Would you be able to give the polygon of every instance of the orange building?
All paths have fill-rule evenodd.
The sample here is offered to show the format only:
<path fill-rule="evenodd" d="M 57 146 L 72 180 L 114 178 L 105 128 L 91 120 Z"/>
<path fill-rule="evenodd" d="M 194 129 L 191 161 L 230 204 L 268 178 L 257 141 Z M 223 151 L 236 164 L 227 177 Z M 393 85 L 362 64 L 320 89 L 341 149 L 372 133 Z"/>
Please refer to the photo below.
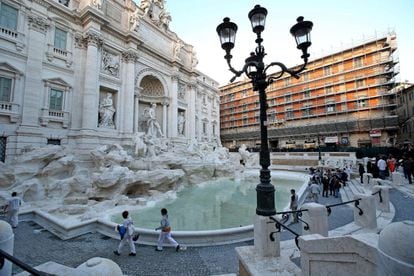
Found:
<path fill-rule="evenodd" d="M 337 149 L 341 147 L 391 146 L 394 142 L 398 128 L 398 117 L 396 111 L 395 75 L 398 74 L 398 61 L 394 54 L 397 48 L 396 35 L 392 33 L 380 38 L 376 38 L 362 44 L 311 61 L 298 80 L 286 74 L 268 86 L 266 91 L 268 107 L 268 130 L 269 144 L 272 149 L 305 149 L 318 147 L 318 141 L 321 146 Z M 250 79 L 220 87 L 220 111 L 221 137 L 223 145 L 232 148 L 245 144 L 249 147 L 257 147 L 260 143 L 259 97 L 257 91 L 253 91 Z"/>

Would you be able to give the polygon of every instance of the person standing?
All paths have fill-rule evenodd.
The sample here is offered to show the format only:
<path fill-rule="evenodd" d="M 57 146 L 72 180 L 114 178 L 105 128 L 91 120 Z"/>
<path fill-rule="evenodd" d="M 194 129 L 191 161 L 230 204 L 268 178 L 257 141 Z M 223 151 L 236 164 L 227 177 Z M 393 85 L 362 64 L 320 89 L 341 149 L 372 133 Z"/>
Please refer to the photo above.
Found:
<path fill-rule="evenodd" d="M 322 179 L 323 190 L 322 195 L 323 193 L 323 197 L 328 197 L 329 187 L 329 180 L 327 176 L 328 175 L 324 175 Z"/>
<path fill-rule="evenodd" d="M 385 158 L 386 157 L 381 156 L 377 163 L 377 165 L 379 173 L 379 178 L 380 178 L 384 180 L 386 175 L 387 165 Z"/>
<path fill-rule="evenodd" d="M 359 163 L 359 169 L 360 181 L 362 185 L 363 183 L 363 175 L 365 172 L 364 165 L 361 163 Z"/>
<path fill-rule="evenodd" d="M 408 178 L 409 184 L 412 184 L 412 176 L 414 164 L 414 162 L 411 156 L 407 158 L 404 158 L 403 165 L 404 175 L 407 180 Z"/>
<path fill-rule="evenodd" d="M 121 240 L 119 244 L 118 249 L 114 251 L 114 254 L 119 256 L 121 251 L 122 247 L 127 244 L 129 245 L 130 251 L 129 256 L 136 256 L 136 252 L 135 245 L 133 239 L 134 230 L 133 226 L 133 222 L 131 218 L 129 216 L 129 212 L 127 211 L 123 211 L 122 216 L 124 220 L 122 225 L 117 227 L 124 227 L 124 232 L 119 231 L 121 236 Z"/>
<path fill-rule="evenodd" d="M 298 205 L 298 196 L 295 192 L 295 189 L 292 189 L 290 190 L 291 192 L 290 209 L 293 211 L 297 211 Z M 297 213 L 293 213 L 293 223 L 297 223 L 298 221 L 298 215 Z"/>
<path fill-rule="evenodd" d="M 320 189 L 319 185 L 315 182 L 313 182 L 310 187 L 311 194 L 314 202 L 317 203 L 318 203 L 318 197 L 320 193 Z"/>
<path fill-rule="evenodd" d="M 21 205 L 21 201 L 16 192 L 12 192 L 11 197 L 8 201 L 4 209 L 7 213 L 6 218 L 7 220 L 13 228 L 16 228 L 18 225 L 18 218 L 19 210 Z"/>
<path fill-rule="evenodd" d="M 395 171 L 396 165 L 396 159 L 392 156 L 394 155 L 390 154 L 387 160 L 387 166 L 389 170 L 390 175 L 393 175 L 391 174 Z"/>
<path fill-rule="evenodd" d="M 180 245 L 172 238 L 171 233 L 171 229 L 168 217 L 168 212 L 166 208 L 162 208 L 161 211 L 162 218 L 160 222 L 160 227 L 158 227 L 154 230 L 161 230 L 159 236 L 157 248 L 154 250 L 159 251 L 163 251 L 163 244 L 165 239 L 167 239 L 170 243 L 174 245 L 177 252 L 180 248 Z"/>

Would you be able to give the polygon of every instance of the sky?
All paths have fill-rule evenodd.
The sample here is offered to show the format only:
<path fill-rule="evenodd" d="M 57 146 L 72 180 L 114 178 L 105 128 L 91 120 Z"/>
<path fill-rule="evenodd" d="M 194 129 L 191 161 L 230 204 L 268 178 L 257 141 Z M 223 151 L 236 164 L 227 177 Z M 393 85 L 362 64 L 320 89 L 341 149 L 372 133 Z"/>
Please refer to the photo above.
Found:
<path fill-rule="evenodd" d="M 265 29 L 262 34 L 263 42 L 267 55 L 265 59 L 266 64 L 277 61 L 284 63 L 288 68 L 302 63 L 300 51 L 296 49 L 295 42 L 289 31 L 296 22 L 297 16 L 304 16 L 305 20 L 311 20 L 314 25 L 312 32 L 312 45 L 309 50 L 311 60 L 345 49 L 363 42 L 370 38 L 380 37 L 390 31 L 394 31 L 397 35 L 398 55 L 400 63 L 400 72 L 398 80 L 414 82 L 414 59 L 411 52 L 414 48 L 414 0 L 298 0 L 294 1 L 278 0 L 203 0 L 166 0 L 166 9 L 171 15 L 172 19 L 169 28 L 188 44 L 193 45 L 197 53 L 198 63 L 197 69 L 211 77 L 223 85 L 227 84 L 233 75 L 228 69 L 216 30 L 217 25 L 221 23 L 224 17 L 228 17 L 238 25 L 235 47 L 232 51 L 232 66 L 239 71 L 244 66 L 244 61 L 256 47 L 255 36 L 251 29 L 248 13 L 257 3 L 268 10 Z"/>

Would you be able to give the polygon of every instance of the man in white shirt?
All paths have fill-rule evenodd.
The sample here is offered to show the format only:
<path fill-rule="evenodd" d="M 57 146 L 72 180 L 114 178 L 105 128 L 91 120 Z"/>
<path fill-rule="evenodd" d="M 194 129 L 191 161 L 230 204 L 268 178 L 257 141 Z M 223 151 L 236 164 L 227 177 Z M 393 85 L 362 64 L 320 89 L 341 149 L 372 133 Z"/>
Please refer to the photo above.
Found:
<path fill-rule="evenodd" d="M 8 201 L 6 206 L 5 207 L 5 211 L 7 211 L 6 220 L 10 223 L 13 228 L 16 228 L 18 225 L 18 218 L 19 210 L 21 203 L 21 201 L 19 197 L 17 197 L 17 193 L 13 191 L 12 196 Z"/>
<path fill-rule="evenodd" d="M 379 170 L 379 176 L 381 179 L 385 179 L 386 172 L 387 168 L 387 164 L 385 159 L 386 158 L 382 156 L 378 161 L 377 164 L 377 166 Z"/>
<path fill-rule="evenodd" d="M 318 203 L 318 196 L 320 193 L 320 189 L 319 185 L 315 182 L 313 182 L 310 187 L 310 191 L 314 202 L 317 203 Z"/>

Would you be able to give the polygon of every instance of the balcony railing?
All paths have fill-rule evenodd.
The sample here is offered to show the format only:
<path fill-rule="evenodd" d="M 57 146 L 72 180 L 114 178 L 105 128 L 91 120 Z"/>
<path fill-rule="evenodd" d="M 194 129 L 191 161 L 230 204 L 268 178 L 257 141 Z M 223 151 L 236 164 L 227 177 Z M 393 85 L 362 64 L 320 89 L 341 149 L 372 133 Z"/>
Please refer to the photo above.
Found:
<path fill-rule="evenodd" d="M 69 117 L 70 113 L 66 111 L 55 110 L 51 110 L 44 107 L 41 111 L 40 121 L 41 125 L 46 126 L 47 126 L 49 122 L 57 122 L 62 123 L 62 124 L 64 128 L 68 127 L 69 123 Z"/>
<path fill-rule="evenodd" d="M 8 102 L 0 102 L 0 115 L 5 116 L 9 116 L 11 122 L 17 122 L 20 116 L 19 111 L 19 105 L 14 103 Z"/>

